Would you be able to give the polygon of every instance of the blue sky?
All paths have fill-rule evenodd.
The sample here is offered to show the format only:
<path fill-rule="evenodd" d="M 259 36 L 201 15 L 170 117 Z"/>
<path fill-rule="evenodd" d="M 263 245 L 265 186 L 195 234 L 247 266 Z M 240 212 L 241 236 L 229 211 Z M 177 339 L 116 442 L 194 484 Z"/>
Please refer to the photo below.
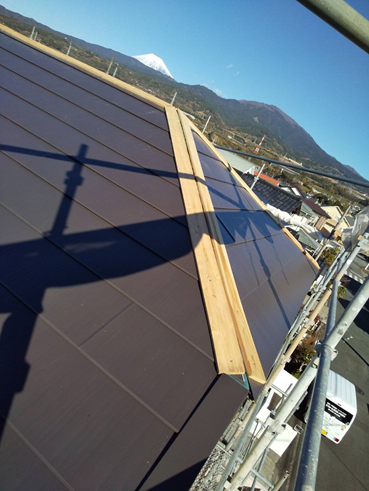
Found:
<path fill-rule="evenodd" d="M 31 17 L 55 29 L 130 55 L 154 53 L 162 58 L 177 81 L 192 84 L 204 84 L 224 97 L 259 101 L 277 106 L 298 122 L 323 149 L 341 162 L 352 166 L 369 180 L 369 56 L 294 0 L 218 0 L 177 2 L 164 0 L 148 1 L 103 0 L 99 2 L 67 0 L 60 1 L 50 0 L 0 0 L 5 7 Z M 348 0 L 349 4 L 369 20 L 369 0 Z"/>

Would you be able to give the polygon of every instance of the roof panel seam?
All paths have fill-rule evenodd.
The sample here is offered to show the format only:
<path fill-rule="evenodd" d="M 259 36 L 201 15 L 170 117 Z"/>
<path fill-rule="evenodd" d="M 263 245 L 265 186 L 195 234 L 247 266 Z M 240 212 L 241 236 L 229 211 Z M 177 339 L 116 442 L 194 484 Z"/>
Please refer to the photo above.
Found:
<path fill-rule="evenodd" d="M 168 179 L 164 176 L 160 175 L 161 171 L 157 171 L 149 169 L 145 167 L 131 158 L 128 157 L 117 151 L 88 134 L 77 128 L 71 124 L 64 121 L 58 117 L 34 104 L 22 97 L 8 89 L 2 86 L 1 85 L 1 89 L 13 95 L 13 96 L 34 107 L 38 110 L 48 115 L 66 126 L 70 127 L 75 131 L 94 141 L 100 145 L 106 148 L 120 156 L 132 162 L 148 171 L 157 176 L 163 179 L 173 185 L 179 188 L 179 185 Z M 179 177 L 174 175 L 171 177 Z M 172 156 L 165 154 L 172 158 Z M 163 153 L 165 152 L 161 152 L 159 149 L 159 152 Z M 163 173 L 168 172 L 167 170 Z"/>
<path fill-rule="evenodd" d="M 58 75 L 52 71 L 40 66 L 33 62 L 15 53 L 4 47 L 0 47 L 0 50 L 6 51 L 13 56 L 18 58 L 36 67 L 37 68 L 46 72 L 57 78 L 59 78 L 67 83 L 76 87 L 118 108 L 128 113 L 133 115 L 139 119 L 143 121 L 164 131 L 168 131 L 167 129 L 163 128 L 157 124 L 142 117 L 131 111 L 120 106 L 116 103 L 111 101 L 92 91 L 82 87 L 76 83 L 63 77 L 60 75 Z M 124 94 L 137 100 L 151 107 L 155 107 L 140 99 L 134 97 L 130 94 L 122 89 L 120 89 Z M 163 113 L 162 108 L 157 107 L 157 110 Z M 116 89 L 114 86 L 113 88 L 115 91 Z M 81 72 L 80 70 L 77 71 Z"/>
<path fill-rule="evenodd" d="M 62 332 L 41 313 L 38 312 L 34 309 L 0 280 L 0 284 L 15 297 L 20 301 L 37 317 L 41 318 L 43 322 L 72 347 L 76 350 L 98 370 L 102 373 L 131 397 L 153 415 L 169 428 L 177 434 L 180 430 L 175 427 L 168 421 L 146 403 L 127 387 L 105 369 L 75 343 Z"/>
<path fill-rule="evenodd" d="M 220 179 L 219 179 L 209 176 L 206 175 L 205 170 L 204 172 L 205 178 L 213 181 L 220 182 L 220 183 L 235 187 L 236 188 L 244 189 L 243 188 L 243 187 L 236 183 L 224 181 Z M 220 163 L 223 165 L 220 161 L 219 163 Z M 199 151 L 198 153 L 200 153 Z"/>
<path fill-rule="evenodd" d="M 256 238 L 248 240 L 235 242 L 231 244 L 226 244 L 226 248 L 228 248 L 239 245 L 257 241 L 281 235 L 285 235 L 282 230 L 281 231 L 274 234 L 272 234 Z M 228 233 L 230 232 L 228 230 L 224 225 L 222 221 L 222 225 L 226 228 Z"/>
<path fill-rule="evenodd" d="M 49 146 L 55 149 L 66 158 L 62 157 L 58 154 L 52 154 L 48 152 L 44 152 L 45 156 L 40 154 L 44 153 L 39 151 L 40 156 L 50 157 L 51 158 L 79 163 L 82 167 L 86 167 L 90 171 L 121 189 L 160 212 L 167 217 L 172 219 L 186 228 L 188 228 L 185 224 L 174 216 L 169 215 L 164 211 L 133 192 L 114 181 L 97 171 L 93 165 L 94 159 L 86 159 L 88 162 L 81 162 L 78 158 L 78 156 L 72 156 L 67 154 L 57 147 L 18 123 L 3 115 L 0 115 L 3 118 L 9 121 L 23 130 L 41 141 L 45 142 Z M 11 152 L 12 150 L 11 146 L 7 146 L 0 143 L 0 151 L 2 152 L 23 166 L 23 164 L 15 159 L 15 158 L 7 154 L 7 151 Z M 160 177 L 141 166 L 140 166 L 155 177 Z M 113 165 L 119 165 L 118 163 Z M 166 182 L 170 181 L 165 180 Z"/>
<path fill-rule="evenodd" d="M 59 188 L 38 174 L 34 171 L 30 169 L 20 162 L 15 158 L 9 155 L 1 149 L 1 144 L 0 147 L 0 152 L 4 154 L 6 157 L 15 162 L 27 171 L 34 175 L 45 183 L 59 192 L 64 196 L 79 204 L 82 207 L 92 214 L 96 216 L 103 221 L 119 232 L 125 235 L 135 242 L 139 244 L 161 259 L 169 263 L 196 281 L 199 279 L 187 271 L 177 264 L 167 259 L 162 255 L 152 249 L 142 242 L 141 242 L 136 238 L 130 235 L 125 231 L 120 228 L 120 226 L 115 224 L 109 220 L 85 205 L 74 197 L 72 198 Z M 177 220 L 174 220 L 178 223 L 181 223 Z"/>
<path fill-rule="evenodd" d="M 244 189 L 240 184 L 224 181 L 224 180 L 213 177 L 208 176 L 206 173 L 204 168 L 204 175 L 206 179 L 212 179 L 212 180 L 223 184 L 227 184 L 232 185 L 237 188 Z M 202 152 L 197 152 L 200 153 Z M 220 161 L 219 163 L 221 163 Z"/>
<path fill-rule="evenodd" d="M 68 102 L 68 103 L 77 107 L 83 111 L 90 114 L 99 119 L 127 134 L 167 155 L 173 158 L 173 154 L 168 153 L 167 151 L 163 150 L 158 147 L 134 134 L 112 122 L 97 114 L 70 100 L 63 96 L 24 76 L 0 63 L 0 66 L 19 77 L 34 85 L 39 87 L 44 90 L 52 94 L 56 97 L 63 100 Z M 160 130 L 169 135 L 168 131 L 161 128 L 159 128 Z M 126 111 L 122 108 L 118 108 L 124 112 Z M 57 119 L 61 120 L 54 116 Z M 2 87 L 5 91 L 4 87 Z"/>
<path fill-rule="evenodd" d="M 54 246 L 70 257 L 70 258 L 90 272 L 100 280 L 108 284 L 112 288 L 124 296 L 143 310 L 171 331 L 182 339 L 200 353 L 212 362 L 214 363 L 214 358 L 208 354 L 164 321 L 155 314 L 148 309 L 142 304 L 118 287 L 113 283 L 107 279 L 102 277 L 97 273 L 61 247 L 46 236 L 38 229 L 24 219 L 12 210 L 2 203 L 0 203 L 0 207 L 1 206 L 39 234 L 41 237 L 49 242 Z"/>
<path fill-rule="evenodd" d="M 211 151 L 216 155 L 221 163 L 227 168 L 229 167 L 231 173 L 240 184 L 250 196 L 254 198 L 265 211 L 278 225 L 286 236 L 300 249 L 311 263 L 319 270 L 319 266 L 313 258 L 304 250 L 302 246 L 295 237 L 291 234 L 287 228 L 282 226 L 277 220 L 275 216 L 269 211 L 264 203 L 260 199 L 256 194 L 246 183 L 238 173 L 231 167 L 225 164 L 226 161 L 216 148 L 213 147 Z M 190 122 L 190 124 L 195 132 L 201 139 L 210 150 L 211 143 L 207 139 L 194 124 Z"/>
<path fill-rule="evenodd" d="M 67 490 L 71 491 L 75 491 L 75 488 L 72 487 L 57 471 L 47 460 L 25 437 L 15 426 L 9 419 L 5 419 L 1 416 L 0 416 L 5 422 L 5 423 L 16 435 L 42 463 L 59 481 Z"/>
<path fill-rule="evenodd" d="M 244 300 L 255 291 L 261 287 L 264 284 L 268 282 L 277 274 L 282 271 L 289 265 L 292 263 L 296 262 L 301 259 L 301 257 L 296 257 L 294 258 L 293 258 L 282 266 L 281 267 L 281 268 L 276 271 L 275 272 L 260 283 L 255 288 L 242 298 L 242 300 Z M 301 253 L 301 255 L 303 259 L 307 261 L 306 257 Z"/>
<path fill-rule="evenodd" d="M 135 90 L 142 92 L 142 96 L 135 93 L 129 89 L 129 84 L 122 81 L 120 81 L 128 87 L 120 87 L 115 80 L 106 80 L 103 72 L 99 73 L 92 73 L 93 70 L 99 71 L 93 67 L 72 58 L 65 60 L 62 53 L 46 46 L 36 46 L 31 43 L 29 39 L 24 40 L 19 38 L 20 34 L 15 31 L 10 34 L 4 31 L 5 26 L 0 26 L 0 34 L 8 37 L 46 56 L 75 69 L 82 73 L 111 87 L 118 91 L 122 91 L 131 97 L 163 112 L 165 107 L 170 104 L 158 99 L 158 103 L 149 100 L 149 95 L 139 89 Z M 79 67 L 76 63 L 79 63 L 87 68 Z M 52 55 L 47 49 L 53 52 Z M 8 28 L 9 30 L 13 31 L 12 29 Z"/>

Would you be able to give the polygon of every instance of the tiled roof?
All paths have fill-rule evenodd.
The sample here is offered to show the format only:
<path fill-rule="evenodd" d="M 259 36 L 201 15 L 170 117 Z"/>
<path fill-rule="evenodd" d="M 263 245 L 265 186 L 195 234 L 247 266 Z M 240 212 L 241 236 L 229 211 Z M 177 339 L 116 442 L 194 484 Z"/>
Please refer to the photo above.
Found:
<path fill-rule="evenodd" d="M 281 210 L 289 213 L 293 213 L 297 211 L 301 205 L 301 199 L 297 196 L 282 189 L 277 187 L 270 183 L 259 179 L 254 186 L 253 190 L 258 197 L 265 203 L 275 207 Z M 254 180 L 253 176 L 248 175 L 242 176 L 242 177 L 247 184 L 251 186 Z"/>
<path fill-rule="evenodd" d="M 259 178 L 272 184 L 277 187 L 279 187 L 279 181 L 275 179 L 271 178 L 271 177 L 264 174 L 260 174 Z M 256 170 L 254 173 L 255 177 L 258 173 Z"/>

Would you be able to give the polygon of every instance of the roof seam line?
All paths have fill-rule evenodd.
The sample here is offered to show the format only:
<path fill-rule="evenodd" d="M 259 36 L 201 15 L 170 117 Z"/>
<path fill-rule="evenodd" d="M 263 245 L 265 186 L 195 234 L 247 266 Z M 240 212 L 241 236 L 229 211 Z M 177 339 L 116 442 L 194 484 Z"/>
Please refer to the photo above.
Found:
<path fill-rule="evenodd" d="M 75 488 L 72 487 L 57 471 L 29 441 L 15 426 L 8 418 L 4 418 L 1 414 L 0 417 L 4 421 L 17 436 L 31 451 L 49 470 L 64 486 L 64 487 L 70 491 L 75 491 Z"/>
<path fill-rule="evenodd" d="M 262 286 L 262 285 L 270 280 L 278 273 L 285 270 L 284 269 L 284 268 L 295 261 L 296 261 L 300 258 L 296 256 L 297 257 L 293 258 L 289 261 L 283 265 L 276 271 L 271 275 L 265 279 L 265 280 L 258 284 L 258 286 L 251 291 L 245 296 L 244 295 L 243 300 L 247 298 L 250 295 L 256 290 Z"/>
<path fill-rule="evenodd" d="M 95 276 L 99 278 L 128 299 L 150 315 L 175 334 L 212 362 L 214 364 L 214 358 L 209 355 L 204 351 L 189 340 L 155 314 L 148 309 L 142 304 L 126 293 L 115 285 L 110 281 L 100 276 L 100 275 L 73 256 L 68 252 L 63 249 L 57 244 L 53 242 L 39 230 L 1 202 L 0 201 L 0 205 L 19 219 L 36 232 L 43 238 L 67 255 L 73 260 L 89 271 Z"/>
<path fill-rule="evenodd" d="M 34 313 L 36 317 L 40 317 L 51 329 L 63 339 L 101 372 L 135 400 L 164 424 L 177 434 L 180 431 L 175 427 L 135 394 L 127 387 L 105 369 L 75 343 L 70 339 L 52 323 L 41 314 L 35 310 L 26 302 L 0 280 L 0 284 L 12 294 L 27 307 L 30 311 Z"/>
<path fill-rule="evenodd" d="M 82 88 L 80 85 L 52 72 L 52 71 L 38 65 L 20 55 L 15 53 L 7 48 L 2 46 L 0 49 L 6 51 L 12 55 L 19 58 L 43 71 L 49 73 L 55 77 L 67 82 L 72 85 L 79 88 L 100 99 L 111 104 L 116 107 L 126 112 L 135 116 L 139 119 L 146 122 L 151 125 L 156 127 L 161 130 L 166 131 L 166 130 L 153 122 L 149 121 L 127 109 L 124 109 L 117 104 L 108 100 L 108 99 L 102 97 L 87 89 Z M 155 107 L 147 102 L 140 99 L 133 98 L 151 107 Z M 132 97 L 132 95 L 128 92 L 124 92 L 127 96 Z M 163 112 L 161 108 L 157 107 L 158 111 Z M 114 90 L 117 89 L 113 86 Z"/>
<path fill-rule="evenodd" d="M 57 93 L 17 72 L 11 69 L 0 63 L 1 67 L 10 72 L 36 86 L 54 95 L 54 96 L 67 102 L 70 104 L 75 106 L 89 114 L 101 120 L 138 140 L 144 143 L 169 156 L 170 157 L 174 157 L 171 154 L 164 150 L 163 150 L 149 142 L 132 133 L 110 121 L 109 121 L 103 117 L 98 115 L 93 112 Z M 165 129 L 160 128 L 163 132 L 167 133 Z M 124 109 L 120 108 L 120 110 L 124 112 Z"/>
<path fill-rule="evenodd" d="M 218 179 L 214 177 L 209 176 L 204 173 L 204 175 L 207 181 L 209 179 L 224 184 L 233 186 L 237 188 L 243 189 L 244 188 L 240 185 L 236 183 L 228 182 L 224 181 L 220 179 Z M 219 161 L 215 159 L 213 159 L 220 163 L 222 164 L 223 163 Z M 200 152 L 198 151 L 198 153 L 202 153 Z"/>
<path fill-rule="evenodd" d="M 4 154 L 6 157 L 15 162 L 27 171 L 36 176 L 41 180 L 61 194 L 71 200 L 77 203 L 89 212 L 108 224 L 120 233 L 128 237 L 135 242 L 157 256 L 161 259 L 164 260 L 172 265 L 198 282 L 198 278 L 194 276 L 190 273 L 175 263 L 167 259 L 163 256 L 157 252 L 153 250 L 143 243 L 120 228 L 120 226 L 113 223 L 85 205 L 74 197 L 72 198 L 59 188 L 38 174 L 34 171 L 30 169 L 13 157 L 8 155 L 5 151 L 0 150 L 0 153 Z"/>
<path fill-rule="evenodd" d="M 121 87 L 113 81 L 108 80 L 98 75 L 100 74 L 91 73 L 88 69 L 98 70 L 93 68 L 93 67 L 82 62 L 79 63 L 86 65 L 86 69 L 80 67 L 73 62 L 73 60 L 76 62 L 80 61 L 72 58 L 67 61 L 64 58 L 56 56 L 63 54 L 44 45 L 44 47 L 56 52 L 54 53 L 50 53 L 41 47 L 36 46 L 12 35 L 1 29 L 0 34 L 4 35 L 42 54 L 60 62 L 77 70 L 80 72 L 85 74 L 92 78 L 96 79 L 117 90 L 128 91 L 128 95 L 135 99 L 136 99 L 164 112 L 164 108 L 170 104 L 157 98 L 158 99 L 158 103 L 145 98 L 143 89 L 136 89 L 143 92 L 143 95 L 136 94 L 127 88 Z M 126 86 L 130 85 L 122 81 Z M 100 75 L 104 75 L 102 71 Z"/>
<path fill-rule="evenodd" d="M 21 96 L 2 86 L 0 86 L 1 89 L 11 94 L 15 97 L 34 107 L 38 110 L 44 113 L 58 121 L 66 126 L 70 127 L 75 131 L 104 147 L 108 149 L 112 152 L 132 162 L 140 167 L 144 169 L 148 172 L 162 179 L 178 188 L 179 188 L 179 183 L 178 185 L 163 176 L 161 176 L 151 170 L 144 167 L 139 163 L 117 151 L 93 137 L 85 133 L 79 129 L 68 123 L 64 121 L 58 117 L 54 115 L 25 99 Z"/>
<path fill-rule="evenodd" d="M 272 234 L 256 238 L 248 240 L 236 242 L 229 244 L 226 245 L 227 249 L 229 247 L 232 247 L 238 245 L 254 242 L 268 238 L 280 235 L 284 235 L 282 229 L 281 231 L 274 234 Z"/>
<path fill-rule="evenodd" d="M 91 164 L 82 162 L 75 156 L 69 155 L 54 145 L 48 142 L 28 129 L 4 115 L 1 114 L 0 117 L 1 117 L 9 121 L 31 135 L 57 150 L 61 154 L 66 156 L 69 160 L 77 162 L 83 167 L 87 168 L 92 172 L 111 183 L 117 187 L 121 189 L 147 204 L 172 219 L 186 228 L 189 228 L 174 217 L 168 215 L 165 211 L 150 203 L 141 197 L 124 187 L 102 174 Z M 0 150 L 11 158 L 4 150 Z M 141 166 L 139 166 L 149 172 L 150 171 Z M 160 177 L 153 173 L 152 174 L 156 177 Z M 168 183 L 170 181 L 164 180 Z"/>

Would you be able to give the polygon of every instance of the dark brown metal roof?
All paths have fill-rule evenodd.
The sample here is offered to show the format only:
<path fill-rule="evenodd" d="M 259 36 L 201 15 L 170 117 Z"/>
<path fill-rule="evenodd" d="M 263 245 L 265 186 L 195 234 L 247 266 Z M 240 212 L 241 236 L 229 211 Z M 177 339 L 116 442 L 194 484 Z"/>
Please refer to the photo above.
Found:
<path fill-rule="evenodd" d="M 309 198 L 307 198 L 301 197 L 301 200 L 307 205 L 316 213 L 321 216 L 325 218 L 330 218 L 330 216 L 313 200 Z"/>
<path fill-rule="evenodd" d="M 165 112 L 157 105 L 1 33 L 0 84 L 1 115 L 0 120 L 1 223 L 0 254 L 2 323 L 0 341 L 0 411 L 3 424 L 0 451 L 0 489 L 13 490 L 53 489 L 96 490 L 172 489 L 187 490 L 228 422 L 246 395 L 246 390 L 229 377 L 217 375 L 207 319 L 200 289 Z"/>
<path fill-rule="evenodd" d="M 251 195 L 241 187 L 215 153 L 194 133 L 195 140 L 209 191 L 227 250 L 233 273 L 244 310 L 265 374 L 269 373 L 292 323 L 317 273 L 311 262 Z"/>

